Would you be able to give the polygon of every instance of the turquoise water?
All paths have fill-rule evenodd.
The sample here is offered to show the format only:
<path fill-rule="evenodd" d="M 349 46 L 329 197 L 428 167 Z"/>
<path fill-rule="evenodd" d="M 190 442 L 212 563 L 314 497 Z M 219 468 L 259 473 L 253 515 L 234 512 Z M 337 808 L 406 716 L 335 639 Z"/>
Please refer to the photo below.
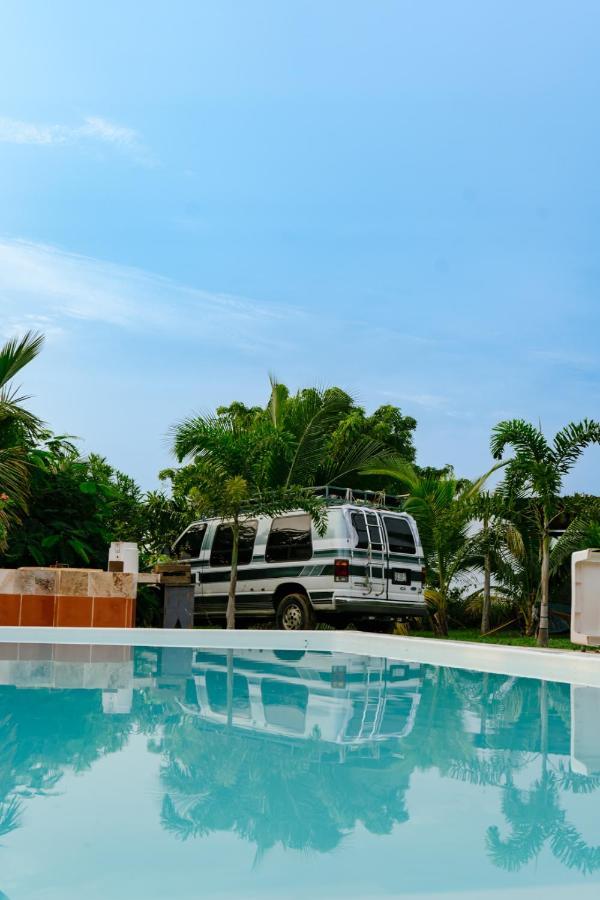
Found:
<path fill-rule="evenodd" d="M 82 647 L 7 644 L 0 647 L 0 895 L 15 900 L 216 898 L 545 897 L 600 897 L 600 703 L 597 689 L 338 653 L 166 648 Z"/>

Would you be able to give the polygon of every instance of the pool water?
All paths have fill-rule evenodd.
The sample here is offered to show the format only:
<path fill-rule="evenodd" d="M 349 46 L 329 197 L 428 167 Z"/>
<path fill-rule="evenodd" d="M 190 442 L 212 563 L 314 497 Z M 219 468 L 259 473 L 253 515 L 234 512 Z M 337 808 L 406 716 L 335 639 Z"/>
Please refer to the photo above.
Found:
<path fill-rule="evenodd" d="M 16 900 L 218 898 L 545 897 L 600 897 L 600 689 L 334 652 L 5 644 L 0 646 L 0 896 Z"/>

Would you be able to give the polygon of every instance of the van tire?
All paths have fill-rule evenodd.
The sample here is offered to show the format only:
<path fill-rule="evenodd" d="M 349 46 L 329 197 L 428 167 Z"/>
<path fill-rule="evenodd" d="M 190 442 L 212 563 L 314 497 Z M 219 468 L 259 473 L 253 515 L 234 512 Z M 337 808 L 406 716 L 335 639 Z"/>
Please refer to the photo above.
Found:
<path fill-rule="evenodd" d="M 313 610 L 309 600 L 304 594 L 295 592 L 288 594 L 282 598 L 277 608 L 276 617 L 276 624 L 278 629 L 283 630 L 312 630 L 315 626 L 315 619 Z"/>

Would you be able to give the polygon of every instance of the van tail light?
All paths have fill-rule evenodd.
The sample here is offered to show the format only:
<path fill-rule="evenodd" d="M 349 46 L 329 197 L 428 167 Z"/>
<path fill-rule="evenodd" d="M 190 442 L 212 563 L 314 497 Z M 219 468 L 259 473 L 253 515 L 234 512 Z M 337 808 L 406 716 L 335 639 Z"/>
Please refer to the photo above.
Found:
<path fill-rule="evenodd" d="M 335 559 L 334 564 L 334 581 L 339 582 L 349 582 L 349 560 L 345 559 Z"/>
<path fill-rule="evenodd" d="M 426 568 L 424 565 L 421 569 L 421 575 L 422 585 L 424 588 L 426 581 Z"/>

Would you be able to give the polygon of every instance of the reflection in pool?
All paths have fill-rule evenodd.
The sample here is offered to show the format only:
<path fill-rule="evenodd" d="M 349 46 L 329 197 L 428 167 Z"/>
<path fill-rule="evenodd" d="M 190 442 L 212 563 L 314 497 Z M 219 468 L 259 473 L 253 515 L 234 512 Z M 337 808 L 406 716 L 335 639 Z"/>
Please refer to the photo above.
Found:
<path fill-rule="evenodd" d="M 93 897 L 299 896 L 378 896 L 414 891 L 420 895 L 534 885 L 599 882 L 600 692 L 596 689 L 337 653 L 201 649 L 0 645 L 0 827 L 3 888 L 9 897 Z"/>

